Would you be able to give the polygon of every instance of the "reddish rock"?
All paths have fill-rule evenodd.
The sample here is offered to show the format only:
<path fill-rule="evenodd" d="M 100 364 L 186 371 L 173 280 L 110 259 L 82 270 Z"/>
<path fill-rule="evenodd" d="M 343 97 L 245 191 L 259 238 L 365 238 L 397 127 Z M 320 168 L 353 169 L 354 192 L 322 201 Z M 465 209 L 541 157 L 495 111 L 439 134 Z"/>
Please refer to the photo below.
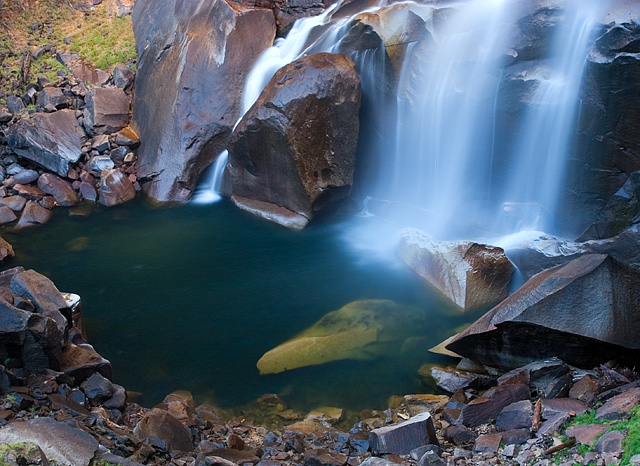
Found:
<path fill-rule="evenodd" d="M 47 194 L 51 195 L 59 206 L 66 207 L 70 207 L 76 205 L 78 201 L 78 197 L 72 188 L 71 184 L 57 176 L 49 173 L 43 173 L 38 180 L 38 187 Z"/>
<path fill-rule="evenodd" d="M 133 185 L 124 174 L 116 169 L 111 169 L 109 170 L 104 170 L 101 177 L 99 191 L 99 199 L 101 204 L 109 207 L 112 206 L 122 204 L 134 199 L 135 195 L 135 189 Z"/>
<path fill-rule="evenodd" d="M 11 208 L 5 205 L 4 205 L 0 207 L 0 225 L 3 225 L 15 221 L 17 218 L 15 214 Z"/>
<path fill-rule="evenodd" d="M 495 420 L 502 410 L 507 406 L 517 401 L 526 400 L 530 398 L 530 390 L 527 385 L 517 383 L 515 384 L 500 385 L 487 391 L 482 395 L 472 401 L 462 409 L 461 421 L 464 426 L 472 427 L 486 423 L 490 420 Z"/>
<path fill-rule="evenodd" d="M 108 73 L 98 69 L 80 58 L 79 56 L 71 54 L 58 54 L 57 57 L 64 65 L 64 66 L 70 70 L 75 78 L 79 81 L 93 84 L 99 86 L 106 84 L 110 77 Z"/>
<path fill-rule="evenodd" d="M 629 390 L 608 400 L 604 405 L 597 409 L 596 414 L 596 420 L 615 420 L 622 419 L 627 416 L 630 410 L 640 403 L 640 388 L 636 387 Z"/>
<path fill-rule="evenodd" d="M 0 261 L 2 261 L 9 257 L 13 257 L 15 254 L 13 248 L 7 241 L 0 237 Z M 0 209 L 0 218 L 2 214 L 2 209 Z M 9 208 L 9 213 L 13 214 L 13 213 Z M 0 219 L 0 223 L 2 223 L 1 221 Z M 15 215 L 14 218 L 15 220 Z"/>
<path fill-rule="evenodd" d="M 566 430 L 566 436 L 569 438 L 575 438 L 578 443 L 585 445 L 591 445 L 597 436 L 608 430 L 609 426 L 601 424 L 592 424 L 588 425 L 579 425 L 573 426 Z"/>
<path fill-rule="evenodd" d="M 587 410 L 587 406 L 581 401 L 568 398 L 558 398 L 554 399 L 546 399 L 542 400 L 542 419 L 549 419 L 559 414 L 574 415 L 579 415 L 585 413 Z"/>
<path fill-rule="evenodd" d="M 318 53 L 301 58 L 280 69 L 267 85 L 254 105 L 244 116 L 234 131 L 229 144 L 229 161 L 227 166 L 232 182 L 232 192 L 234 196 L 256 200 L 281 208 L 308 219 L 333 202 L 348 197 L 352 186 L 359 129 L 359 115 L 361 92 L 360 83 L 353 61 L 345 55 L 324 53 Z"/>
<path fill-rule="evenodd" d="M 470 310 L 494 305 L 508 296 L 511 280 L 514 268 L 502 249 L 497 247 L 471 242 L 447 242 L 435 240 L 422 231 L 415 229 L 407 229 L 402 232 L 397 255 L 427 283 L 455 305 L 464 310 Z"/>
<path fill-rule="evenodd" d="M 526 428 L 530 430 L 533 419 L 533 406 L 530 400 L 523 400 L 511 404 L 507 406 L 501 411 L 496 420 L 496 428 L 501 431 L 506 431 Z"/>
<path fill-rule="evenodd" d="M 500 433 L 495 433 L 493 434 L 485 434 L 478 436 L 478 437 L 473 448 L 473 454 L 492 453 L 497 453 L 502 437 Z"/>
<path fill-rule="evenodd" d="M 98 373 L 109 379 L 113 377 L 111 363 L 99 355 L 91 345 L 85 343 L 81 344 L 68 343 L 62 351 L 60 366 L 60 370 L 70 377 L 77 386 L 93 374 Z"/>
<path fill-rule="evenodd" d="M 154 408 L 143 417 L 134 429 L 134 434 L 139 438 L 144 440 L 150 437 L 155 437 L 166 444 L 167 450 L 190 451 L 194 449 L 190 430 L 174 417 L 166 411 L 156 408 Z"/>
<path fill-rule="evenodd" d="M 44 197 L 45 193 L 41 189 L 27 185 L 17 184 L 13 186 L 13 190 L 17 192 L 20 196 L 24 197 L 28 200 L 39 201 Z"/>
<path fill-rule="evenodd" d="M 28 200 L 18 222 L 15 227 L 15 229 L 22 229 L 44 224 L 48 222 L 53 214 L 48 210 L 36 203 Z"/>
<path fill-rule="evenodd" d="M 24 197 L 16 195 L 10 196 L 0 198 L 0 205 L 7 206 L 15 212 L 19 212 L 24 208 L 27 201 Z"/>
<path fill-rule="evenodd" d="M 471 444 L 477 438 L 477 434 L 472 430 L 468 428 L 461 425 L 453 425 L 444 430 L 444 438 L 448 441 L 453 443 L 458 446 L 463 446 Z"/>
<path fill-rule="evenodd" d="M 129 123 L 130 102 L 130 98 L 122 89 L 116 88 L 93 88 L 85 98 L 86 105 L 83 112 L 85 128 L 89 134 L 112 134 L 124 128 Z"/>
<path fill-rule="evenodd" d="M 52 196 L 47 195 L 42 198 L 39 202 L 40 205 L 45 208 L 50 210 L 51 209 L 56 206 L 56 202 L 54 197 Z"/>
<path fill-rule="evenodd" d="M 227 461 L 237 465 L 250 464 L 256 464 L 261 460 L 256 455 L 250 452 L 240 451 L 234 449 L 222 448 L 215 448 L 207 451 L 207 457 L 211 456 L 223 459 Z"/>

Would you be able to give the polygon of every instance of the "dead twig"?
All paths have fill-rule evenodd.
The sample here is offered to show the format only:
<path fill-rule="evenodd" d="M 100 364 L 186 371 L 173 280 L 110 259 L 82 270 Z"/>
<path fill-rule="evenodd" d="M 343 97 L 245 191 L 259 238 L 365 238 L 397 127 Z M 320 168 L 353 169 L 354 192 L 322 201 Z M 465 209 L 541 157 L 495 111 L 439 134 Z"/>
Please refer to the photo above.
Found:
<path fill-rule="evenodd" d="M 531 430 L 534 433 L 538 431 L 540 427 L 541 421 L 541 400 L 539 399 L 535 402 L 534 409 L 533 418 Z"/>
<path fill-rule="evenodd" d="M 566 442 L 560 444 L 556 446 L 550 448 L 544 451 L 544 455 L 549 455 L 557 452 L 574 445 L 576 441 L 575 438 L 572 438 Z"/>

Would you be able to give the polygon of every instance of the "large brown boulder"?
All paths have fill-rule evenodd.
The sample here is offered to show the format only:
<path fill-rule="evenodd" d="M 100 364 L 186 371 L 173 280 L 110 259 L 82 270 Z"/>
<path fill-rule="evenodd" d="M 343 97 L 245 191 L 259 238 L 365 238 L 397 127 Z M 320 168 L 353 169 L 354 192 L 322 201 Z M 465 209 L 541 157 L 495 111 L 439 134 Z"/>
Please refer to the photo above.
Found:
<path fill-rule="evenodd" d="M 121 88 L 93 88 L 87 95 L 85 99 L 86 105 L 83 112 L 84 122 L 84 126 L 88 133 L 92 135 L 99 134 L 110 134 L 118 132 L 128 124 L 130 113 L 130 98 Z"/>
<path fill-rule="evenodd" d="M 397 255 L 425 281 L 461 309 L 469 310 L 492 306 L 506 298 L 509 292 L 514 267 L 501 248 L 468 241 L 464 242 L 449 242 L 437 241 L 419 230 L 407 229 L 402 232 Z"/>
<path fill-rule="evenodd" d="M 360 106 L 361 91 L 359 79 L 351 59 L 341 54 L 320 53 L 303 57 L 280 69 L 268 84 L 253 107 L 246 113 L 234 132 L 230 144 L 228 169 L 231 175 L 233 198 L 237 204 L 242 204 L 241 198 L 253 199 L 272 205 L 274 209 L 283 208 L 300 217 L 303 225 L 330 202 L 348 197 L 352 185 L 359 128 L 358 114 Z"/>
<path fill-rule="evenodd" d="M 141 144 L 138 150 L 138 175 L 148 196 L 159 201 L 187 201 L 200 174 L 226 146 L 234 125 L 241 114 L 241 95 L 246 74 L 262 51 L 272 45 L 275 35 L 275 22 L 272 10 L 245 7 L 239 4 L 218 0 L 208 2 L 137 0 L 133 10 L 133 23 L 138 53 L 136 87 L 133 105 L 133 127 L 140 138 Z"/>
<path fill-rule="evenodd" d="M 116 169 L 108 169 L 102 171 L 99 189 L 99 200 L 101 204 L 109 207 L 125 203 L 135 198 L 135 187 L 124 173 Z"/>
<path fill-rule="evenodd" d="M 640 355 L 640 340 L 636 331 L 640 326 L 640 314 L 636 311 L 640 306 L 640 272 L 604 254 L 587 254 L 562 265 L 541 272 L 529 280 L 516 292 L 483 316 L 463 332 L 454 337 L 445 347 L 450 350 L 481 363 L 504 368 L 513 368 L 540 359 L 557 356 L 567 363 L 582 367 L 591 367 L 613 359 L 635 361 Z"/>

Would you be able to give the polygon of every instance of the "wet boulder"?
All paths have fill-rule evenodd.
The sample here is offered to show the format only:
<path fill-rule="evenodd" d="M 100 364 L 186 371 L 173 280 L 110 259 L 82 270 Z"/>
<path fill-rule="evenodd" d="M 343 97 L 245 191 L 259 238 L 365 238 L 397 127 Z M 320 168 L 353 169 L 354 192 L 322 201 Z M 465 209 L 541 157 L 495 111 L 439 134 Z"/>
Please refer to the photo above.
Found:
<path fill-rule="evenodd" d="M 120 171 L 115 169 L 103 170 L 100 182 L 99 191 L 99 200 L 101 204 L 109 207 L 127 202 L 131 200 L 135 197 L 135 189 L 133 185 L 126 175 Z"/>
<path fill-rule="evenodd" d="M 557 356 L 567 363 L 580 367 L 592 367 L 611 359 L 632 361 L 640 355 L 640 344 L 636 330 L 640 325 L 640 316 L 637 312 L 640 302 L 640 271 L 604 254 L 587 254 L 562 265 L 543 271 L 529 280 L 516 292 L 483 316 L 463 332 L 457 335 L 446 347 L 450 350 L 481 363 L 506 368 L 514 368 L 539 359 Z"/>
<path fill-rule="evenodd" d="M 110 134 L 118 132 L 126 126 L 129 121 L 130 98 L 121 88 L 93 88 L 85 98 L 86 105 L 83 112 L 85 130 L 90 134 Z"/>
<path fill-rule="evenodd" d="M 25 205 L 19 220 L 15 226 L 15 230 L 19 230 L 45 224 L 52 218 L 52 212 L 34 201 L 28 201 Z"/>
<path fill-rule="evenodd" d="M 27 119 L 22 120 L 12 127 L 9 139 L 9 147 L 18 155 L 32 161 L 37 164 L 62 176 L 66 176 L 71 165 L 78 161 L 82 153 L 81 148 L 86 136 L 84 131 L 79 124 L 73 110 L 62 110 L 52 113 L 38 113 Z"/>
<path fill-rule="evenodd" d="M 50 173 L 43 173 L 38 180 L 38 188 L 44 192 L 54 197 L 57 205 L 65 207 L 70 207 L 76 205 L 78 202 L 78 197 L 70 183 Z"/>
<path fill-rule="evenodd" d="M 201 173 L 226 146 L 233 127 L 241 114 L 241 94 L 246 75 L 262 51 L 272 45 L 275 35 L 275 20 L 272 10 L 246 7 L 237 3 L 218 0 L 207 2 L 137 0 L 134 6 L 132 16 L 138 54 L 136 88 L 133 106 L 133 127 L 141 140 L 137 165 L 139 178 L 146 181 L 142 186 L 149 197 L 159 201 L 186 201 L 190 196 Z"/>
<path fill-rule="evenodd" d="M 189 451 L 193 450 L 193 443 L 190 430 L 177 419 L 167 412 L 158 408 L 154 408 L 145 415 L 134 429 L 134 434 L 139 438 L 145 440 L 154 437 L 160 441 L 167 450 Z"/>
<path fill-rule="evenodd" d="M 514 268 L 502 249 L 497 247 L 471 242 L 443 242 L 435 240 L 419 230 L 407 229 L 402 232 L 397 255 L 425 281 L 457 306 L 465 311 L 494 305 L 507 297 Z"/>
<path fill-rule="evenodd" d="M 299 217 L 302 225 L 332 202 L 346 198 L 350 194 L 355 164 L 355 154 L 358 137 L 361 90 L 359 79 L 352 60 L 341 54 L 320 53 L 303 57 L 280 69 L 264 89 L 258 100 L 239 123 L 230 141 L 228 170 L 231 175 L 233 199 L 241 205 L 243 199 L 252 199 L 284 209 Z"/>

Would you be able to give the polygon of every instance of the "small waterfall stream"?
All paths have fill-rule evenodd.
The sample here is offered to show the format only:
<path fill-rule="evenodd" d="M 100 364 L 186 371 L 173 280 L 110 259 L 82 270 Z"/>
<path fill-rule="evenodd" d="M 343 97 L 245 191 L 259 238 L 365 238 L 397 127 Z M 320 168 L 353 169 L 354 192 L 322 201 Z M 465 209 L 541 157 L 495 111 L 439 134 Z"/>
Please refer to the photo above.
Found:
<path fill-rule="evenodd" d="M 444 239 L 462 235 L 481 236 L 506 234 L 525 229 L 554 229 L 553 220 L 562 191 L 566 159 L 570 156 L 579 106 L 578 94 L 596 2 L 568 2 L 560 20 L 552 27 L 553 35 L 544 59 L 538 59 L 533 70 L 519 63 L 512 64 L 518 55 L 513 46 L 517 22 L 528 4 L 519 0 L 471 1 L 441 6 L 406 4 L 420 9 L 432 39 L 408 43 L 401 70 L 397 70 L 397 101 L 388 108 L 389 87 L 380 84 L 386 54 L 384 49 L 349 51 L 359 72 L 363 89 L 363 106 L 361 128 L 366 128 L 369 141 L 361 140 L 360 151 L 375 161 L 374 173 L 363 175 L 356 194 L 361 200 L 367 197 L 393 202 L 398 206 L 395 220 L 423 228 L 436 237 Z M 307 53 L 342 51 L 341 44 L 353 17 L 331 18 L 341 5 L 335 4 L 321 15 L 297 21 L 288 36 L 277 40 L 274 46 L 265 51 L 248 75 L 243 96 L 243 114 L 251 107 L 264 87 L 279 68 Z M 497 128 L 504 124 L 503 93 L 515 79 L 533 87 L 508 134 L 496 143 Z M 195 202 L 205 203 L 217 201 L 227 156 L 226 151 L 218 157 L 205 185 L 194 197 Z M 439 9 L 446 10 L 447 19 L 436 26 L 435 14 Z M 311 42 L 310 34 L 314 28 L 322 33 Z M 365 11 L 376 11 L 382 4 Z"/>

